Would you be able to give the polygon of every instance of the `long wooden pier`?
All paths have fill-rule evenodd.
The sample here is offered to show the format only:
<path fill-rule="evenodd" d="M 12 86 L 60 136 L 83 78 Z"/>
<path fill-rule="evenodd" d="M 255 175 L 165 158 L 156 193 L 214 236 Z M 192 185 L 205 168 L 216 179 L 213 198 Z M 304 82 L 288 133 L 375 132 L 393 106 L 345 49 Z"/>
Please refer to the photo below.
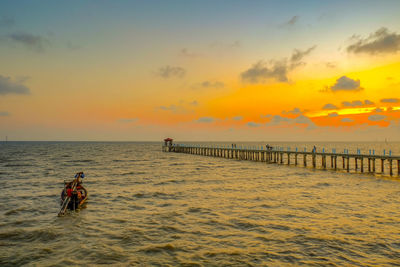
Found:
<path fill-rule="evenodd" d="M 343 153 L 313 152 L 301 151 L 290 151 L 290 149 L 284 150 L 282 148 L 266 149 L 262 147 L 254 148 L 240 148 L 224 146 L 208 146 L 177 144 L 169 144 L 162 147 L 163 151 L 168 152 L 183 153 L 240 160 L 246 160 L 286 165 L 305 166 L 316 168 L 338 170 L 373 173 L 395 175 L 395 168 L 397 165 L 397 176 L 400 176 L 400 156 L 385 155 L 363 154 L 359 153 L 355 154 L 349 154 L 348 150 Z"/>

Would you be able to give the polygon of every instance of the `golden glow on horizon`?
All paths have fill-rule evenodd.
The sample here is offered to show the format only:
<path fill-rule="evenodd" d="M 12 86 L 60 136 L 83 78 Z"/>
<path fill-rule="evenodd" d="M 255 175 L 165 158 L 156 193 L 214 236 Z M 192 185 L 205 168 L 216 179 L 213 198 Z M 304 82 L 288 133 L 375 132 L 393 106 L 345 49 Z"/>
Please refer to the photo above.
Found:
<path fill-rule="evenodd" d="M 382 111 L 386 111 L 389 109 L 386 107 L 363 107 L 361 108 L 351 108 L 332 110 L 324 110 L 313 112 L 307 113 L 306 115 L 310 117 L 317 117 L 328 116 L 329 114 L 336 113 L 339 115 L 348 115 L 361 114 L 370 113 L 374 111 L 378 108 L 382 110 Z M 394 107 L 391 109 L 396 110 L 400 109 L 400 107 Z"/>

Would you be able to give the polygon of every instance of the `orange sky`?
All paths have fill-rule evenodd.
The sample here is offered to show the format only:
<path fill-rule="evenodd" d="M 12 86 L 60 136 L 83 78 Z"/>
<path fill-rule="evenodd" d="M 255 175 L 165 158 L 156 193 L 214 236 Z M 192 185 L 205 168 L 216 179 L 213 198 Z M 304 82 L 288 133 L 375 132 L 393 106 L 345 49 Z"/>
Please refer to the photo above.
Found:
<path fill-rule="evenodd" d="M 207 1 L 201 4 L 179 5 L 173 1 L 161 9 L 153 4 L 115 2 L 111 12 L 110 3 L 98 3 L 95 13 L 90 12 L 92 7 L 83 2 L 79 8 L 65 2 L 55 7 L 25 2 L 18 5 L 11 1 L 0 3 L 0 137 L 8 136 L 10 140 L 160 140 L 167 136 L 185 140 L 385 140 L 400 140 L 400 2 L 384 1 L 378 6 L 368 0 L 362 5 L 357 1 L 346 1 L 347 9 L 343 9 L 339 3 L 322 3 L 311 1 L 307 7 L 295 4 L 289 8 L 274 2 L 274 9 L 260 1 L 249 6 L 245 0 L 229 7 Z"/>

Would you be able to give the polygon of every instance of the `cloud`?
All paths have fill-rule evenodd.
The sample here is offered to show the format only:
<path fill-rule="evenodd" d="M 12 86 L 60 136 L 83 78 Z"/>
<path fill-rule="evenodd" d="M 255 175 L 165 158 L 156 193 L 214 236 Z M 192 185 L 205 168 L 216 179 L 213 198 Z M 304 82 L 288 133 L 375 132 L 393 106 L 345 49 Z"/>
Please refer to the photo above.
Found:
<path fill-rule="evenodd" d="M 278 115 L 274 115 L 269 123 L 266 124 L 269 125 L 275 125 L 285 122 L 283 123 L 287 123 L 291 121 L 291 119 Z"/>
<path fill-rule="evenodd" d="M 189 103 L 191 106 L 198 106 L 198 101 L 195 100 Z"/>
<path fill-rule="evenodd" d="M 374 32 L 369 35 L 369 36 L 364 39 L 358 36 L 353 36 L 354 43 L 348 46 L 347 49 L 348 52 L 357 54 L 358 53 L 376 54 L 389 53 L 397 53 L 400 49 L 400 35 L 395 32 L 389 32 L 387 28 L 383 27 Z"/>
<path fill-rule="evenodd" d="M 228 43 L 214 42 L 210 44 L 211 49 L 212 48 L 221 50 L 226 51 L 227 49 L 231 49 L 240 48 L 241 46 L 241 42 L 237 40 L 231 43 Z"/>
<path fill-rule="evenodd" d="M 5 36 L 5 39 L 13 43 L 16 43 L 21 45 L 33 51 L 38 52 L 43 52 L 46 46 L 50 43 L 47 38 L 43 37 L 39 35 L 34 35 L 29 33 L 19 32 L 14 32 L 16 33 L 11 33 Z"/>
<path fill-rule="evenodd" d="M 273 116 L 271 114 L 268 114 L 264 115 L 260 115 L 260 118 L 270 118 Z"/>
<path fill-rule="evenodd" d="M 211 123 L 215 121 L 215 119 L 211 117 L 202 117 L 197 120 L 196 121 L 196 122 L 201 123 Z"/>
<path fill-rule="evenodd" d="M 302 59 L 313 51 L 316 47 L 316 45 L 315 45 L 311 47 L 303 51 L 302 51 L 298 49 L 294 49 L 294 50 L 290 59 L 290 65 L 292 69 L 300 65 L 306 64 L 300 61 L 302 60 Z"/>
<path fill-rule="evenodd" d="M 242 80 L 247 82 L 254 83 L 263 82 L 267 79 L 274 79 L 281 82 L 288 82 L 287 73 L 288 69 L 287 68 L 287 63 L 283 61 L 275 61 L 270 63 L 269 66 L 263 61 L 260 61 L 252 65 L 252 67 L 245 71 L 241 73 Z"/>
<path fill-rule="evenodd" d="M 282 24 L 281 26 L 293 26 L 298 22 L 299 18 L 300 17 L 296 15 L 294 16 L 287 21 Z"/>
<path fill-rule="evenodd" d="M 187 48 L 184 48 L 180 50 L 179 55 L 183 57 L 189 58 L 193 58 L 198 56 L 198 55 L 194 53 L 189 51 Z"/>
<path fill-rule="evenodd" d="M 345 118 L 341 119 L 341 122 L 353 122 L 354 120 L 350 118 Z"/>
<path fill-rule="evenodd" d="M 332 104 L 329 103 L 325 105 L 322 107 L 322 109 L 327 110 L 339 109 L 338 108 L 338 107 Z"/>
<path fill-rule="evenodd" d="M 267 63 L 261 60 L 252 65 L 249 69 L 241 73 L 241 79 L 246 82 L 255 83 L 264 82 L 269 79 L 273 79 L 280 82 L 288 82 L 288 72 L 300 66 L 306 64 L 301 61 L 305 56 L 311 53 L 317 46 L 313 46 L 303 51 L 295 48 L 289 60 L 286 58 L 279 60 L 271 60 Z"/>
<path fill-rule="evenodd" d="M 5 111 L 0 111 L 0 117 L 10 116 L 10 113 Z"/>
<path fill-rule="evenodd" d="M 273 126 L 283 124 L 303 124 L 308 125 L 308 129 L 312 129 L 316 127 L 316 126 L 312 120 L 308 117 L 302 114 L 293 119 L 277 115 L 273 116 L 270 122 L 265 125 L 269 126 Z"/>
<path fill-rule="evenodd" d="M 326 62 L 325 65 L 326 67 L 331 68 L 336 68 L 337 67 L 335 63 L 331 62 Z"/>
<path fill-rule="evenodd" d="M 359 100 L 357 100 L 350 102 L 346 101 L 342 102 L 342 106 L 345 107 L 359 107 L 371 105 L 375 104 L 373 102 L 369 100 L 365 100 L 363 104 L 363 102 Z"/>
<path fill-rule="evenodd" d="M 303 115 L 300 115 L 294 119 L 294 121 L 295 123 L 306 124 L 312 123 L 311 119 Z"/>
<path fill-rule="evenodd" d="M 0 17 L 0 27 L 9 27 L 14 25 L 15 23 L 14 19 L 8 16 L 2 15 Z"/>
<path fill-rule="evenodd" d="M 243 116 L 236 116 L 232 118 L 233 120 L 238 121 L 242 120 L 243 118 Z"/>
<path fill-rule="evenodd" d="M 368 120 L 373 121 L 380 121 L 386 118 L 386 117 L 385 115 L 375 114 L 374 115 L 370 115 L 368 118 Z"/>
<path fill-rule="evenodd" d="M 339 116 L 338 113 L 334 112 L 333 113 L 329 113 L 328 116 L 329 117 L 335 117 Z"/>
<path fill-rule="evenodd" d="M 117 121 L 120 123 L 130 123 L 137 122 L 138 120 L 138 118 L 122 118 Z"/>
<path fill-rule="evenodd" d="M 171 106 L 160 106 L 158 107 L 162 110 L 169 111 L 176 111 L 177 109 L 178 108 L 174 105 L 169 105 Z"/>
<path fill-rule="evenodd" d="M 345 107 L 358 107 L 363 106 L 363 104 L 360 100 L 356 100 L 351 102 L 346 101 L 342 102 L 342 106 Z"/>
<path fill-rule="evenodd" d="M 380 108 L 377 108 L 376 107 L 375 112 L 380 113 L 384 111 Z"/>
<path fill-rule="evenodd" d="M 354 80 L 345 76 L 343 76 L 336 80 L 336 81 L 334 85 L 329 88 L 332 91 L 358 91 L 363 89 L 360 86 L 360 80 Z"/>
<path fill-rule="evenodd" d="M 380 102 L 385 103 L 399 103 L 400 101 L 400 99 L 396 98 L 388 98 L 384 99 L 381 99 Z"/>
<path fill-rule="evenodd" d="M 295 108 L 292 110 L 285 112 L 287 111 L 282 111 L 282 114 L 285 114 L 283 115 L 288 114 L 300 114 L 302 113 L 300 109 L 296 107 L 297 108 Z"/>
<path fill-rule="evenodd" d="M 21 81 L 14 81 L 9 77 L 4 76 L 0 75 L 0 95 L 13 94 L 30 94 L 30 89 L 21 83 Z"/>
<path fill-rule="evenodd" d="M 261 126 L 261 124 L 253 122 L 249 122 L 246 124 L 250 127 L 257 127 Z"/>
<path fill-rule="evenodd" d="M 209 81 L 205 81 L 199 84 L 199 85 L 204 88 L 217 88 L 215 89 L 223 88 L 225 86 L 223 82 L 215 81 L 216 82 Z"/>
<path fill-rule="evenodd" d="M 175 66 L 171 66 L 167 65 L 158 69 L 159 70 L 155 73 L 159 76 L 165 79 L 176 77 L 177 78 L 182 78 L 185 76 L 186 72 L 186 71 L 184 68 Z"/>

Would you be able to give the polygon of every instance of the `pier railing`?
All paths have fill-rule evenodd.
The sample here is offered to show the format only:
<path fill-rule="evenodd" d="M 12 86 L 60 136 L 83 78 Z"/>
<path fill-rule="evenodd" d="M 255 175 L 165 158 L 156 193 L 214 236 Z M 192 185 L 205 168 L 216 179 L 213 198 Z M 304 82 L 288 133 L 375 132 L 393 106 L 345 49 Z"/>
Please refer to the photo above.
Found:
<path fill-rule="evenodd" d="M 393 156 L 390 150 L 387 155 L 385 150 L 382 155 L 375 155 L 375 150 L 369 150 L 369 154 L 361 154 L 361 151 L 357 149 L 357 153 L 351 153 L 346 149 L 341 153 L 336 153 L 336 149 L 332 149 L 332 152 L 326 152 L 324 148 L 321 152 L 302 150 L 304 151 L 300 151 L 296 148 L 293 152 L 290 148 L 285 149 L 282 147 L 266 148 L 262 147 L 241 147 L 219 146 L 214 145 L 206 146 L 194 144 L 175 144 L 162 147 L 163 151 L 217 157 L 240 160 L 248 160 L 269 163 L 292 165 L 308 166 L 316 168 L 339 170 L 375 173 L 394 175 L 394 167 L 397 167 L 397 175 L 400 176 L 400 156 Z"/>

